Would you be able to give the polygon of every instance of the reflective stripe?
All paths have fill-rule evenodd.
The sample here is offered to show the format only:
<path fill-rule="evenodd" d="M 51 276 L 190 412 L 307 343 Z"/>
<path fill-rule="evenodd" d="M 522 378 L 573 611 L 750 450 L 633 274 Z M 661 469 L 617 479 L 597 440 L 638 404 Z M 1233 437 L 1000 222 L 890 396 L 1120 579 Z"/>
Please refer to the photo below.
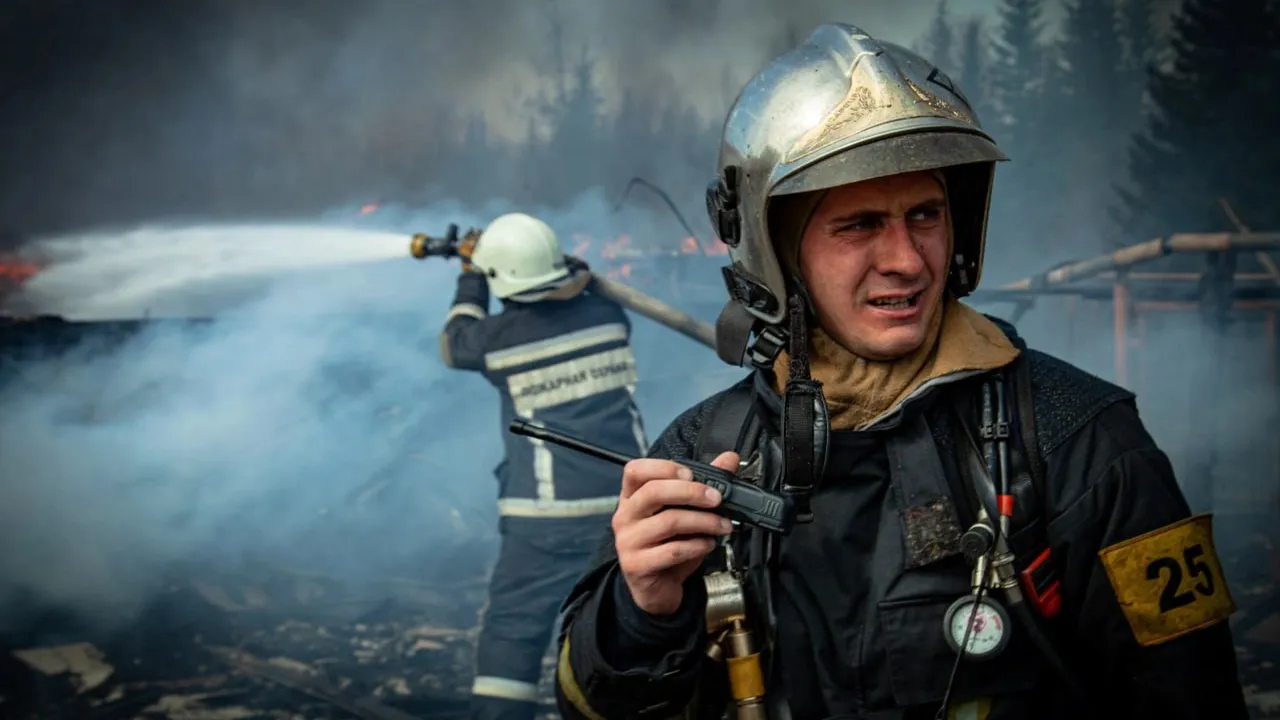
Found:
<path fill-rule="evenodd" d="M 531 363 L 571 353 L 601 344 L 627 340 L 627 328 L 619 322 L 592 327 L 538 341 L 490 352 L 485 355 L 486 369 L 493 371 Z"/>
<path fill-rule="evenodd" d="M 473 303 L 458 303 L 451 307 L 445 319 L 445 326 L 456 317 L 470 317 L 481 321 L 487 317 L 487 313 L 485 309 Z M 448 332 L 442 331 L 439 336 L 439 351 L 443 364 L 447 367 L 455 367 Z"/>
<path fill-rule="evenodd" d="M 470 317 L 477 319 L 484 319 L 488 316 L 485 309 L 473 303 L 459 303 L 451 307 L 445 319 L 446 324 L 453 319 L 460 316 Z"/>
<path fill-rule="evenodd" d="M 477 676 L 474 680 L 471 692 L 475 695 L 498 698 L 523 702 L 537 703 L 539 699 L 538 686 L 531 683 L 505 678 L 489 676 Z"/>
<path fill-rule="evenodd" d="M 535 410 L 571 402 L 613 390 L 622 389 L 636 385 L 638 378 L 635 360 L 630 347 L 623 347 L 512 375 L 507 378 L 508 390 L 518 414 L 528 415 Z"/>
<path fill-rule="evenodd" d="M 565 634 L 565 640 L 561 648 L 557 665 L 557 683 L 566 700 L 580 713 L 590 720 L 605 720 L 602 716 L 593 710 L 588 703 L 576 680 L 570 660 L 570 647 L 567 629 Z"/>
<path fill-rule="evenodd" d="M 500 516 L 536 518 L 567 518 L 611 514 L 617 508 L 618 496 L 609 496 L 568 500 L 556 500 L 546 501 L 530 498 L 502 498 L 497 502 Z"/>
<path fill-rule="evenodd" d="M 648 445 L 642 418 L 638 406 L 635 401 L 635 394 L 636 386 L 633 384 L 627 386 L 627 390 L 631 398 L 631 405 L 629 409 L 632 419 L 632 431 L 637 443 L 637 455 L 642 456 L 647 455 Z"/>
<path fill-rule="evenodd" d="M 533 450 L 533 470 L 535 481 L 535 494 L 539 501 L 549 502 L 555 500 L 554 457 L 545 441 L 534 438 L 528 438 Z M 542 422 L 533 419 L 533 412 L 530 410 L 529 417 L 531 423 L 539 427 L 546 427 Z"/>

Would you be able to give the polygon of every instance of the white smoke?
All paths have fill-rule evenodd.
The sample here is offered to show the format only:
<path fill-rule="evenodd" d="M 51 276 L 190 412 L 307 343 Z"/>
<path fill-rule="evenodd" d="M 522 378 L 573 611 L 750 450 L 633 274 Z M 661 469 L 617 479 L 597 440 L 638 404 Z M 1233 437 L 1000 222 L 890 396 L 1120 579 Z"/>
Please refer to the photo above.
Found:
<path fill-rule="evenodd" d="M 350 579 L 393 573 L 423 580 L 478 576 L 493 554 L 496 528 L 494 468 L 502 457 L 496 393 L 479 376 L 446 370 L 438 358 L 437 335 L 452 298 L 457 266 L 440 260 L 416 261 L 408 257 L 408 232 L 442 233 L 447 223 L 481 227 L 502 206 L 469 213 L 454 207 L 371 215 L 363 222 L 403 237 L 403 259 L 334 265 L 344 251 L 354 260 L 368 259 L 374 248 L 264 229 L 258 237 L 244 225 L 228 235 L 211 228 L 141 229 L 88 240 L 61 238 L 43 244 L 56 249 L 48 281 L 35 285 L 48 307 L 76 309 L 87 317 L 140 318 L 151 308 L 200 308 L 217 319 L 207 324 L 155 323 L 123 342 L 89 341 L 60 359 L 25 363 L 6 372 L 0 394 L 0 621 L 12 620 L 10 602 L 65 607 L 85 618 L 108 623 L 128 620 L 167 573 L 185 566 L 229 567 L 245 558 L 320 569 Z M 673 333 L 636 320 L 641 377 L 667 380 L 643 383 L 639 394 L 651 436 L 706 390 L 672 380 L 721 367 L 714 354 Z M 531 209 L 563 233 L 608 238 L 627 231 L 639 240 L 679 241 L 668 220 L 610 211 L 601 194 L 590 193 L 566 211 Z"/>

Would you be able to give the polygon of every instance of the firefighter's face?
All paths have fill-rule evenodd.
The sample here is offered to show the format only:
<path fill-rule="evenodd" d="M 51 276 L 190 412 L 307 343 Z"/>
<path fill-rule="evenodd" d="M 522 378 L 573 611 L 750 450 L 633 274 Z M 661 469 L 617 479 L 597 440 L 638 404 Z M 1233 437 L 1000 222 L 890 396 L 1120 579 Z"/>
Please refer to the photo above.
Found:
<path fill-rule="evenodd" d="M 931 173 L 921 172 L 880 178 L 828 190 L 804 229 L 799 256 L 801 273 L 815 306 L 820 324 L 835 339 L 858 356 L 872 360 L 893 360 L 911 353 L 924 343 L 935 315 L 940 312 L 947 271 L 950 244 L 946 200 L 942 186 Z"/>

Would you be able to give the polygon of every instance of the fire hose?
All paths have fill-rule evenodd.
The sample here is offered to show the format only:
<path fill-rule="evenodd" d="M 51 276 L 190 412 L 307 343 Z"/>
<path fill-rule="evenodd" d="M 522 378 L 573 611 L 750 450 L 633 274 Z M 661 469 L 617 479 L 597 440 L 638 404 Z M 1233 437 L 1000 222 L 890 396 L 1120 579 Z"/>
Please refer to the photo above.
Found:
<path fill-rule="evenodd" d="M 617 303 L 623 307 L 679 333 L 714 350 L 715 346 L 715 333 L 712 325 L 697 319 L 647 294 L 621 283 L 591 272 L 592 279 L 589 287 L 592 291 Z M 458 226 L 451 224 L 443 238 L 419 233 L 412 236 L 409 247 L 410 255 L 417 259 L 436 257 L 448 259 L 456 257 L 467 259 L 459 249 L 464 240 L 479 240 L 480 230 L 471 229 L 460 239 L 458 235 Z"/>

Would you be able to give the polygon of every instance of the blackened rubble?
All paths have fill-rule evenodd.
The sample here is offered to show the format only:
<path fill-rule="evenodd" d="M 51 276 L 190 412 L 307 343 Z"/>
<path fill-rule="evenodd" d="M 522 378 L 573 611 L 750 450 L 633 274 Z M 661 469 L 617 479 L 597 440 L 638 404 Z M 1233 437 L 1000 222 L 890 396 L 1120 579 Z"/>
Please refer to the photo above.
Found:
<path fill-rule="evenodd" d="M 363 718 L 383 720 L 464 715 L 470 683 L 476 617 L 484 595 L 483 577 L 459 587 L 431 588 L 400 581 L 375 602 L 333 580 L 282 575 L 269 585 L 207 580 L 175 583 L 150 605 L 132 627 L 105 637 L 79 630 L 48 615 L 21 636 L 7 636 L 0 664 L 0 716 L 7 718 L 170 718 L 174 720 L 237 720 L 241 718 Z"/>
<path fill-rule="evenodd" d="M 1224 570 L 1232 580 L 1232 592 L 1239 609 L 1231 619 L 1241 677 L 1252 718 L 1280 718 L 1280 546 L 1275 543 L 1276 525 L 1261 532 L 1250 533 L 1247 540 L 1223 554 Z"/>
<path fill-rule="evenodd" d="M 172 584 L 129 629 L 102 638 L 49 615 L 20 635 L 5 636 L 0 654 L 0 717 L 18 720 L 126 720 L 281 720 L 358 718 L 369 720 L 465 717 L 478 612 L 484 599 L 484 578 L 446 588 L 390 580 L 385 587 L 353 589 L 331 579 L 277 572 L 272 582 L 247 583 L 239 579 L 199 580 Z M 1234 557 L 1224 556 L 1241 611 L 1233 618 L 1243 681 L 1254 718 L 1280 717 L 1280 609 L 1276 582 L 1280 553 L 1270 573 L 1258 557 L 1274 553 L 1262 538 Z M 549 656 L 544 679 L 545 717 L 555 717 L 550 692 L 552 668 Z"/>

